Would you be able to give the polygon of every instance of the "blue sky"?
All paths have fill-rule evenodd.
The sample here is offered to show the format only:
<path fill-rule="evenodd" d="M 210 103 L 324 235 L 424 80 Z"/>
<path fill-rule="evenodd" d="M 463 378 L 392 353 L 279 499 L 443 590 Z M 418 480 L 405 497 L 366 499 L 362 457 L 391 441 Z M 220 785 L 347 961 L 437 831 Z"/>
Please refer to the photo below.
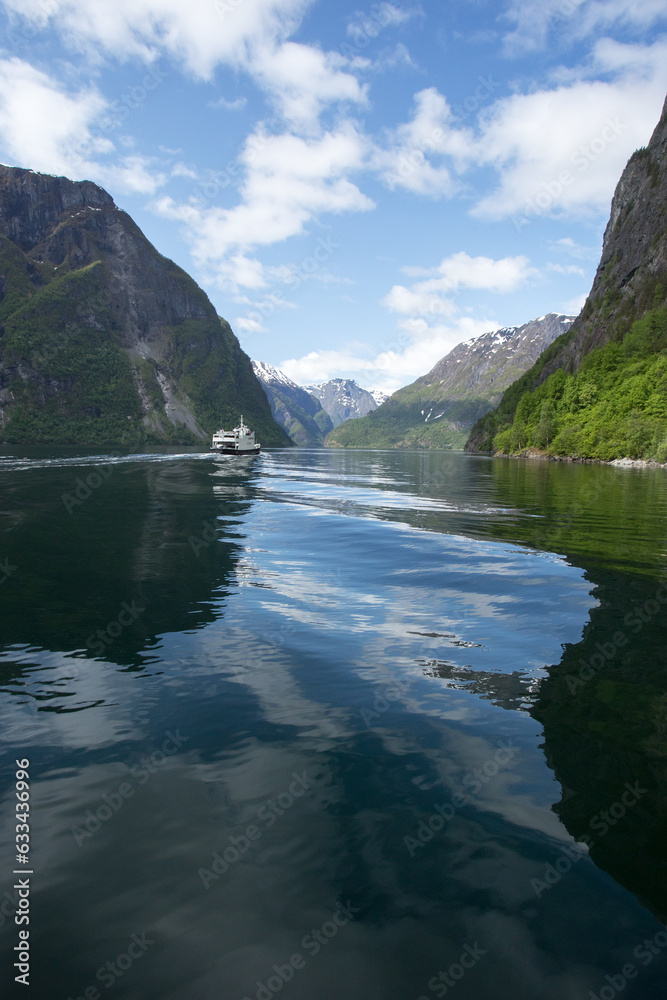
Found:
<path fill-rule="evenodd" d="M 551 311 L 577 313 L 591 284 L 615 186 L 628 156 L 651 137 L 667 93 L 667 0 L 431 0 L 361 4 L 340 0 L 0 0 L 0 161 L 100 183 L 131 214 L 158 249 L 192 274 L 233 327 L 249 356 L 275 364 L 301 384 L 348 375 L 363 385 L 391 391 L 423 374 L 456 343 L 500 326 L 517 325 Z"/>

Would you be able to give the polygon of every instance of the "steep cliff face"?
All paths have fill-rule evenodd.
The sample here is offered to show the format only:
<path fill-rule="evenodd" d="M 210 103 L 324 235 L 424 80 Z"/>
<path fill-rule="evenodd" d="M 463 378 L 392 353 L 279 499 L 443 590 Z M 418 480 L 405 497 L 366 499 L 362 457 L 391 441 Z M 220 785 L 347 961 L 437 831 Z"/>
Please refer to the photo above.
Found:
<path fill-rule="evenodd" d="M 497 404 L 504 390 L 533 364 L 547 346 L 572 324 L 573 317 L 551 314 L 517 327 L 504 328 L 460 344 L 438 362 L 430 372 L 395 393 L 382 405 L 363 419 L 336 429 L 327 439 L 327 446 L 422 448 L 462 448 L 473 422 Z"/>
<path fill-rule="evenodd" d="M 274 419 L 281 425 L 295 444 L 302 447 L 319 447 L 323 446 L 325 436 L 333 427 L 332 421 L 317 398 L 288 378 L 283 372 L 264 362 L 253 361 L 252 365 L 256 375 L 264 387 Z"/>
<path fill-rule="evenodd" d="M 192 443 L 204 440 L 221 424 L 235 425 L 241 411 L 264 445 L 287 444 L 286 436 L 273 420 L 264 393 L 228 324 L 219 318 L 205 294 L 183 270 L 157 252 L 128 215 L 116 207 L 111 197 L 97 185 L 0 165 L 0 437 L 6 441 L 54 441 L 78 443 L 165 441 Z"/>
<path fill-rule="evenodd" d="M 610 217 L 605 231 L 601 257 L 589 296 L 580 315 L 568 331 L 553 344 L 523 378 L 509 389 L 496 411 L 481 419 L 473 429 L 466 447 L 471 451 L 491 449 L 494 435 L 511 424 L 520 401 L 526 393 L 533 391 L 559 370 L 571 375 L 578 372 L 584 360 L 590 353 L 611 343 L 622 343 L 634 323 L 650 310 L 664 305 L 667 286 L 667 100 L 661 118 L 647 147 L 634 153 L 623 172 L 612 201 Z"/>

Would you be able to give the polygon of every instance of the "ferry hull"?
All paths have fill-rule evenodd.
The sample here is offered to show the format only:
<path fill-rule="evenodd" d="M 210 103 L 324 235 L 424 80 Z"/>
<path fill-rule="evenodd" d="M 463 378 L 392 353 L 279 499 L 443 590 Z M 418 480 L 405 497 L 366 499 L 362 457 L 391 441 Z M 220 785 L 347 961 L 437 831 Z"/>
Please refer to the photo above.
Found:
<path fill-rule="evenodd" d="M 230 447 L 211 447 L 210 451 L 213 453 L 243 456 L 252 456 L 260 454 L 260 447 L 249 449 L 238 449 Z"/>

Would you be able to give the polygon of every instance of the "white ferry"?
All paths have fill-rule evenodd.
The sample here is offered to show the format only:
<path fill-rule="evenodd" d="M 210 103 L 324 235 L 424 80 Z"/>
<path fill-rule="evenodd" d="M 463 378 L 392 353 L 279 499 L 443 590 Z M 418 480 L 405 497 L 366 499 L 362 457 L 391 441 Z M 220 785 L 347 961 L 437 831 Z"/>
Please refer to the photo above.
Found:
<path fill-rule="evenodd" d="M 222 454 L 241 454 L 246 455 L 259 454 L 261 446 L 255 439 L 255 434 L 243 422 L 243 418 L 241 415 L 240 424 L 231 431 L 219 430 L 212 437 L 211 451 Z"/>

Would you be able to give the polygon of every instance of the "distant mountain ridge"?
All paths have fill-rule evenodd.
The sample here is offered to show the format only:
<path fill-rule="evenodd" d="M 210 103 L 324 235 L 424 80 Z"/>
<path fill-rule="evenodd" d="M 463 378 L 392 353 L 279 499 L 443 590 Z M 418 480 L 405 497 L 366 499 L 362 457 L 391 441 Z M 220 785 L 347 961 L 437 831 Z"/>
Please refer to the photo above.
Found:
<path fill-rule="evenodd" d="M 498 404 L 504 390 L 534 363 L 545 348 L 570 326 L 575 317 L 552 313 L 517 327 L 503 328 L 459 344 L 438 362 L 430 372 L 395 393 L 383 404 L 363 419 L 337 428 L 327 438 L 326 444 L 330 447 L 425 448 L 463 448 L 470 429 L 478 418 Z"/>
<path fill-rule="evenodd" d="M 0 440 L 12 442 L 113 443 L 165 442 L 202 443 L 221 425 L 235 426 L 242 412 L 263 445 L 288 445 L 290 440 L 272 418 L 268 401 L 235 335 L 191 277 L 155 249 L 127 214 L 116 207 L 110 195 L 97 185 L 0 165 Z"/>
<path fill-rule="evenodd" d="M 267 396 L 274 419 L 286 432 L 294 443 L 302 447 L 321 447 L 328 432 L 333 429 L 333 423 L 319 401 L 305 389 L 294 382 L 280 370 L 264 362 L 253 360 L 252 364 L 255 374 L 260 381 Z"/>
<path fill-rule="evenodd" d="M 621 457 L 667 459 L 667 100 L 648 146 L 635 152 L 627 163 L 615 191 L 598 269 L 582 312 L 570 329 L 545 351 L 532 368 L 505 393 L 497 409 L 482 417 L 472 430 L 466 449 L 473 451 L 494 449 L 514 453 L 536 448 L 554 455 L 608 460 Z"/>
<path fill-rule="evenodd" d="M 335 428 L 347 420 L 361 418 L 376 408 L 386 395 L 378 390 L 367 390 L 362 388 L 352 379 L 334 378 L 319 384 L 306 386 L 307 391 L 318 398 L 331 419 Z"/>

